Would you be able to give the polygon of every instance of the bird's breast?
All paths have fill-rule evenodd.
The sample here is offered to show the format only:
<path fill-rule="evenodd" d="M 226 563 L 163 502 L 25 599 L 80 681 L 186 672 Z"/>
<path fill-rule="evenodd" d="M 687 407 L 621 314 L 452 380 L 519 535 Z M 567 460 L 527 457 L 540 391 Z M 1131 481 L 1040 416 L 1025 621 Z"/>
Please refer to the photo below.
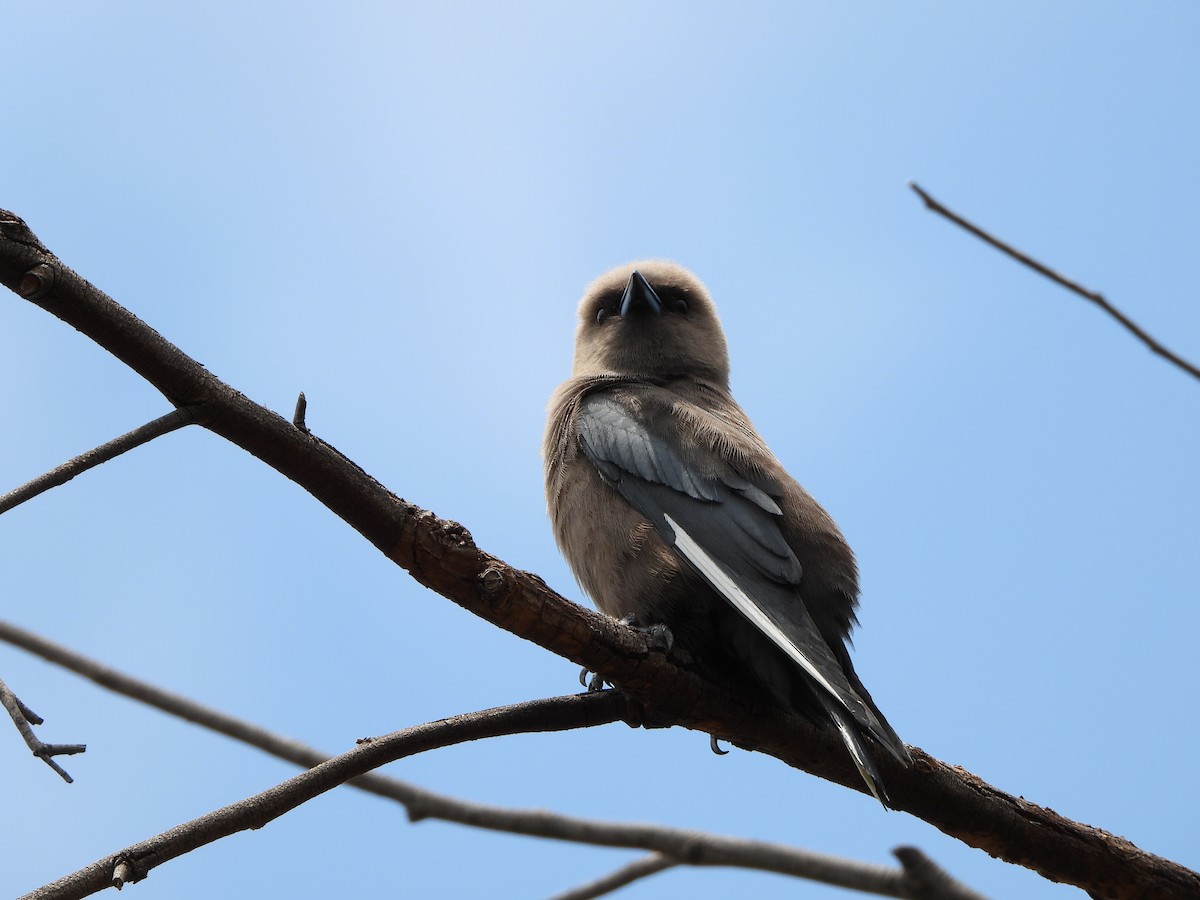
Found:
<path fill-rule="evenodd" d="M 662 623 L 662 599 L 673 592 L 673 586 L 683 577 L 684 564 L 662 539 L 651 522 L 634 509 L 612 486 L 606 483 L 582 454 L 573 454 L 573 459 L 565 463 L 557 494 L 550 504 L 552 523 L 557 541 L 583 588 L 603 612 L 614 617 L 632 615 L 645 624 Z"/>

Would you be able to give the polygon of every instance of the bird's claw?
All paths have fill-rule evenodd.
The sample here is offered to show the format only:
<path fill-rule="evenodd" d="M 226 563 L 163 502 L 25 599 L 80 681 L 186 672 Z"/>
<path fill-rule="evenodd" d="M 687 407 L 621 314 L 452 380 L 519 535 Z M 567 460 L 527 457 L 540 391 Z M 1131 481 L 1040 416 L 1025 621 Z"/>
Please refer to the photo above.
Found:
<path fill-rule="evenodd" d="M 635 616 L 631 614 L 619 619 L 620 623 L 634 629 L 647 636 L 652 649 L 667 653 L 674 647 L 674 635 L 666 624 L 657 624 L 649 626 L 640 626 Z"/>
<path fill-rule="evenodd" d="M 589 670 L 585 667 L 580 670 L 579 678 L 580 684 L 584 686 L 589 693 L 597 692 L 604 689 L 605 681 L 599 673 L 595 673 L 589 680 Z"/>
<path fill-rule="evenodd" d="M 710 748 L 715 755 L 728 755 L 730 751 L 721 749 L 718 738 L 714 735 L 710 735 Z"/>
<path fill-rule="evenodd" d="M 645 630 L 645 634 L 649 637 L 652 649 L 660 650 L 665 653 L 670 652 L 674 645 L 674 636 L 670 629 L 664 624 L 657 624 Z"/>

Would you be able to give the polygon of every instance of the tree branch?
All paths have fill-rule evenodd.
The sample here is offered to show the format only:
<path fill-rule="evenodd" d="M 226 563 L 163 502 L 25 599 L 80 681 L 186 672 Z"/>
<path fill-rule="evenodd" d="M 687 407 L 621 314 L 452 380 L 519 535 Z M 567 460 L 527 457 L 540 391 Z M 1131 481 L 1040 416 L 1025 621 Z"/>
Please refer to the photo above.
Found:
<path fill-rule="evenodd" d="M 963 886 L 914 847 L 896 850 L 903 868 L 897 870 L 784 845 L 737 839 L 677 828 L 596 821 L 541 811 L 524 811 L 471 803 L 431 792 L 396 779 L 372 773 L 348 782 L 355 787 L 402 803 L 413 823 L 428 818 L 498 831 L 610 847 L 653 850 L 668 863 L 612 884 L 608 892 L 630 881 L 677 864 L 728 866 L 771 871 L 883 896 L 932 900 L 981 900 L 980 895 Z M 306 768 L 318 766 L 331 758 L 315 749 L 120 672 L 12 624 L 0 620 L 0 639 L 81 675 L 106 688 L 245 743 Z M 602 882 L 606 883 L 621 873 L 613 873 Z"/>
<path fill-rule="evenodd" d="M 118 887 L 144 879 L 155 866 L 238 831 L 260 828 L 299 805 L 374 768 L 402 758 L 446 746 L 508 734 L 565 730 L 610 723 L 625 717 L 629 701 L 616 691 L 544 699 L 452 717 L 361 742 L 356 748 L 316 766 L 268 790 L 219 809 L 105 857 L 76 872 L 23 896 L 20 900 L 77 900 L 112 886 Z"/>
<path fill-rule="evenodd" d="M 861 782 L 835 735 L 705 680 L 649 646 L 643 634 L 565 600 L 532 574 L 517 570 L 477 548 L 466 528 L 396 497 L 331 446 L 241 395 L 55 258 L 14 214 L 0 211 L 0 282 L 93 339 L 156 387 L 175 406 L 199 407 L 204 426 L 262 460 L 310 493 L 418 581 L 484 619 L 595 672 L 643 704 L 648 719 L 690 727 L 768 754 L 798 768 L 861 791 Z M 910 812 L 943 831 L 993 855 L 1104 897 L 1194 897 L 1200 893 L 1200 874 L 1141 850 L 1130 842 L 993 788 L 977 777 L 913 748 L 914 765 L 904 768 L 886 756 L 878 761 L 894 807 Z"/>
<path fill-rule="evenodd" d="M 77 475 L 112 459 L 149 441 L 195 422 L 194 412 L 187 408 L 177 408 L 171 412 L 72 459 L 0 497 L 0 515 L 5 512 L 52 488 L 66 483 Z"/>
<path fill-rule="evenodd" d="M 555 896 L 550 900 L 590 900 L 613 892 L 634 882 L 678 865 L 677 861 L 658 853 L 651 853 L 601 878 Z"/>
<path fill-rule="evenodd" d="M 1200 379 L 1200 369 L 1163 346 L 1100 294 L 1085 288 L 997 238 L 944 206 L 928 194 L 916 183 L 910 182 L 909 186 L 923 201 L 927 208 L 949 220 L 1004 253 L 1047 278 L 1099 306 L 1148 347 L 1152 351 L 1194 377 Z"/>
<path fill-rule="evenodd" d="M 33 755 L 41 759 L 56 772 L 68 783 L 72 783 L 73 779 L 52 757 L 59 755 L 71 755 L 85 752 L 86 744 L 46 744 L 34 735 L 31 725 L 40 725 L 44 720 L 27 707 L 0 679 L 0 702 L 5 708 Z"/>
<path fill-rule="evenodd" d="M 985 900 L 982 896 L 961 884 L 918 848 L 910 846 L 899 846 L 892 851 L 900 862 L 905 874 L 905 881 L 912 896 L 926 900 Z"/>

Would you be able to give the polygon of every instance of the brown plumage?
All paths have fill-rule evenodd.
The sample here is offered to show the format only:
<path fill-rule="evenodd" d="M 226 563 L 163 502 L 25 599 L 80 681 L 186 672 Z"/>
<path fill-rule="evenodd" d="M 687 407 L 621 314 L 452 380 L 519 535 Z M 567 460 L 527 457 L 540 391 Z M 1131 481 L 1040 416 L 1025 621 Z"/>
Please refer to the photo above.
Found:
<path fill-rule="evenodd" d="M 856 676 L 846 648 L 859 592 L 854 557 L 831 517 L 780 465 L 730 394 L 728 353 L 713 303 L 703 285 L 688 271 L 670 262 L 644 261 L 616 268 L 591 283 L 580 304 L 573 374 L 553 395 L 543 451 L 548 505 L 556 539 L 583 588 L 604 612 L 615 617 L 633 616 L 640 625 L 664 624 L 710 676 L 765 690 L 780 706 L 837 729 L 869 788 L 883 803 L 887 800 L 865 734 L 905 763 L 909 755 Z"/>

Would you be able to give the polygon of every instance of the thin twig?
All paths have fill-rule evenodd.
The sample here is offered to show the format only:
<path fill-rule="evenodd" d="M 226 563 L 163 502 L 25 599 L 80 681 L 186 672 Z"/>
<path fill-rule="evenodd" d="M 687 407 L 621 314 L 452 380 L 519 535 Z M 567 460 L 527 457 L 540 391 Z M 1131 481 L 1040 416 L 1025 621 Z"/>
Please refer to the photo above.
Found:
<path fill-rule="evenodd" d="M 950 210 L 933 198 L 916 183 L 910 182 L 909 186 L 924 202 L 927 208 L 941 215 L 1016 260 L 1063 287 L 1092 302 L 1105 311 L 1140 340 L 1152 351 L 1196 378 L 1200 379 L 1200 369 L 1163 346 L 1099 293 L 1090 290 L 1067 278 L 1001 240 Z"/>
<path fill-rule="evenodd" d="M 666 869 L 679 865 L 677 861 L 658 853 L 652 853 L 621 868 L 601 878 L 568 891 L 553 896 L 550 900 L 591 900 L 613 892 L 636 881 L 658 873 Z"/>
<path fill-rule="evenodd" d="M 599 694 L 580 694 L 521 703 L 458 716 L 409 728 L 367 741 L 268 790 L 216 810 L 105 857 L 57 881 L 24 895 L 20 900 L 77 900 L 112 886 L 139 881 L 160 864 L 239 831 L 260 828 L 307 801 L 377 767 L 405 757 L 451 745 L 504 735 L 574 729 L 615 722 L 626 715 L 627 700 L 616 691 Z"/>
<path fill-rule="evenodd" d="M 188 407 L 180 407 L 115 439 L 86 452 L 72 459 L 0 497 L 0 515 L 5 512 L 54 487 L 62 485 L 77 475 L 112 459 L 141 445 L 196 421 L 194 414 Z"/>
<path fill-rule="evenodd" d="M 86 752 L 86 744 L 47 744 L 38 739 L 33 733 L 31 724 L 43 724 L 43 719 L 35 714 L 0 679 L 0 702 L 6 709 L 33 755 L 41 759 L 68 783 L 72 783 L 73 779 L 52 757 L 59 755 L 71 755 Z"/>
<path fill-rule="evenodd" d="M 510 833 L 611 847 L 650 850 L 681 863 L 761 869 L 890 897 L 913 897 L 911 872 L 812 852 L 785 845 L 739 839 L 662 826 L 604 822 L 539 811 L 517 810 L 467 802 L 428 791 L 402 781 L 373 773 L 351 780 L 351 786 L 403 803 L 411 820 L 434 819 Z M 0 620 L 0 640 L 22 648 L 112 690 L 305 767 L 317 766 L 330 758 L 315 749 L 117 671 L 33 633 Z M 951 890 L 937 900 L 978 900 L 980 896 L 943 873 Z"/>

